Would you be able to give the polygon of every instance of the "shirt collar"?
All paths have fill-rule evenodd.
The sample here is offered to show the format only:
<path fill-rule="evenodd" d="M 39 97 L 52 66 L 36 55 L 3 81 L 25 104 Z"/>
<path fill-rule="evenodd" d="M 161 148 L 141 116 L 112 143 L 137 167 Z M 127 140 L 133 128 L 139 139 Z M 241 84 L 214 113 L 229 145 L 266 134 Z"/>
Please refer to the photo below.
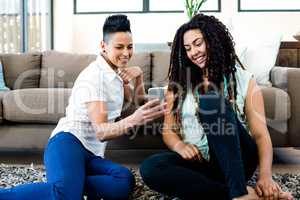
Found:
<path fill-rule="evenodd" d="M 105 73 L 105 75 L 109 82 L 110 82 L 116 78 L 120 80 L 123 84 L 123 81 L 121 77 L 114 71 L 103 57 L 102 55 L 98 55 L 96 61 L 100 69 L 104 71 Z"/>

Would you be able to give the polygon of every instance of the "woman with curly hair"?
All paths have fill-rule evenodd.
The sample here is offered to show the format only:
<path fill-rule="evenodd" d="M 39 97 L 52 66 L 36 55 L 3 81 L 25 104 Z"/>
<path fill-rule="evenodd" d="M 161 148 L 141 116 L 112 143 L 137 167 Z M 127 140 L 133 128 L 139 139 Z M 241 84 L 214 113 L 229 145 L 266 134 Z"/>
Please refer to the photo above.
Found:
<path fill-rule="evenodd" d="M 163 139 L 170 151 L 154 155 L 144 161 L 140 168 L 141 175 L 145 183 L 151 188 L 159 192 L 182 199 L 237 199 L 241 200 L 252 199 L 293 199 L 290 193 L 282 191 L 280 187 L 272 178 L 272 145 L 266 123 L 262 94 L 254 79 L 252 74 L 243 69 L 242 65 L 235 53 L 233 39 L 227 28 L 215 17 L 198 14 L 178 29 L 173 42 L 169 73 L 169 83 L 166 97 L 168 112 L 165 116 L 164 121 Z M 253 175 L 259 164 L 259 175 L 255 188 L 247 186 L 247 182 Z"/>

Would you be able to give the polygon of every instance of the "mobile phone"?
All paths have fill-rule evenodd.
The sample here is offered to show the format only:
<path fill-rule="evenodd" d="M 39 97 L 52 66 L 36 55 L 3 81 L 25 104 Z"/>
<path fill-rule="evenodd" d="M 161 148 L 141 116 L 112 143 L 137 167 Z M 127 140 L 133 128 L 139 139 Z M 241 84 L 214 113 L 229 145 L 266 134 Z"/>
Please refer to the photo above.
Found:
<path fill-rule="evenodd" d="M 162 102 L 165 100 L 165 95 L 166 87 L 152 87 L 154 88 L 149 88 L 148 91 L 148 97 L 150 100 L 153 99 L 159 99 L 161 103 Z"/>

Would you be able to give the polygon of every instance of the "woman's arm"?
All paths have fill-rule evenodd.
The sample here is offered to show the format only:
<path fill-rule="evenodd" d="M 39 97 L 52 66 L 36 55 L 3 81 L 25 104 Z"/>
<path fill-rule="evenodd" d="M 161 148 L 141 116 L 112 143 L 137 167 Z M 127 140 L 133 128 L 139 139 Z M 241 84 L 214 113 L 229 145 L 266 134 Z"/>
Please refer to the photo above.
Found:
<path fill-rule="evenodd" d="M 143 73 L 141 73 L 140 76 L 137 77 L 135 81 L 134 91 L 135 95 L 135 102 L 136 100 L 139 104 L 145 102 L 146 98 L 146 94 L 144 84 L 143 77 Z"/>
<path fill-rule="evenodd" d="M 273 181 L 272 176 L 272 168 L 273 152 L 271 140 L 267 127 L 262 93 L 259 87 L 253 79 L 250 82 L 247 94 L 246 101 L 246 114 L 250 130 L 258 148 L 259 164 L 259 178 L 256 186 L 256 190 L 259 196 L 269 197 L 272 196 L 278 196 L 281 190 L 278 185 L 278 184 Z"/>
<path fill-rule="evenodd" d="M 176 152 L 181 155 L 184 159 L 189 160 L 197 160 L 201 161 L 202 157 L 198 149 L 193 145 L 184 143 L 177 133 L 176 128 L 177 127 L 174 116 L 171 111 L 173 106 L 174 100 L 174 96 L 173 92 L 169 91 L 168 91 L 166 95 L 166 102 L 167 102 L 165 115 L 164 115 L 163 138 L 164 143 L 168 146 L 169 149 Z"/>
<path fill-rule="evenodd" d="M 124 94 L 126 101 L 132 102 L 131 101 L 133 100 L 139 104 L 145 101 L 145 91 L 143 79 L 143 72 L 140 67 L 134 66 L 136 67 L 128 67 L 120 70 L 119 74 L 122 79 L 123 79 L 124 85 Z M 130 81 L 133 81 L 133 85 L 132 86 Z"/>
<path fill-rule="evenodd" d="M 135 126 L 144 124 L 157 118 L 163 115 L 165 111 L 164 106 L 166 104 L 161 105 L 158 99 L 152 100 L 140 107 L 131 115 L 117 122 L 110 123 L 107 119 L 108 114 L 107 111 L 107 106 L 105 102 L 101 101 L 96 101 L 87 103 L 87 107 L 89 115 L 89 118 L 93 126 L 96 133 L 96 137 L 101 141 L 111 140 L 125 134 L 131 128 Z"/>
<path fill-rule="evenodd" d="M 176 147 L 180 146 L 183 142 L 179 136 L 177 135 L 176 130 L 174 130 L 176 126 L 174 115 L 173 115 L 171 110 L 172 110 L 174 100 L 174 96 L 173 92 L 169 91 L 167 91 L 166 98 L 167 105 L 166 108 L 167 111 L 164 116 L 163 132 L 162 134 L 164 143 L 168 146 L 169 149 L 176 152 L 177 148 Z"/>
<path fill-rule="evenodd" d="M 267 127 L 265 115 L 263 98 L 262 93 L 259 87 L 252 78 L 250 81 L 246 99 L 246 114 L 250 130 L 258 148 L 259 158 L 259 166 L 260 176 L 272 176 L 271 168 L 272 170 L 272 164 L 273 154 L 272 145 L 269 133 Z"/>
<path fill-rule="evenodd" d="M 123 86 L 124 88 L 124 98 L 126 102 L 132 102 L 134 94 L 133 95 L 134 88 L 132 87 L 135 87 L 130 84 L 132 83 L 125 84 L 125 82 Z"/>

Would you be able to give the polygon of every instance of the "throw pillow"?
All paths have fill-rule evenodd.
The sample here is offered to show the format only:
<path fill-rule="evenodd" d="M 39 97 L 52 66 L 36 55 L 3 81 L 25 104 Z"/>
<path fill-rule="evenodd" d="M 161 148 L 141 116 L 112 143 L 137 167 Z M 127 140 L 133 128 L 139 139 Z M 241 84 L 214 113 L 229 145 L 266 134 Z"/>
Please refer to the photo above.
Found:
<path fill-rule="evenodd" d="M 1 59 L 0 61 L 0 91 L 8 91 L 9 89 L 10 88 L 6 87 L 4 79 L 3 66 L 1 62 Z"/>
<path fill-rule="evenodd" d="M 245 60 L 245 58 L 247 50 L 247 46 L 243 45 L 235 44 L 235 52 L 238 57 L 240 60 L 241 61 Z"/>
<path fill-rule="evenodd" d="M 271 34 L 266 36 L 260 35 L 262 36 L 251 36 L 247 38 L 247 41 L 237 40 L 237 44 L 241 45 L 241 44 L 247 47 L 244 52 L 243 56 L 240 57 L 241 61 L 245 67 L 249 72 L 253 73 L 256 80 L 259 85 L 271 86 L 270 80 L 270 70 L 274 67 L 277 57 L 282 37 L 282 34 Z"/>
<path fill-rule="evenodd" d="M 246 54 L 247 46 L 244 44 L 240 42 L 236 43 L 236 36 L 238 39 L 238 34 L 237 36 L 235 35 L 236 29 L 233 23 L 235 21 L 234 17 L 220 16 L 219 18 L 224 25 L 225 25 L 229 32 L 232 36 L 235 44 L 235 52 L 238 57 L 240 60 L 244 60 L 245 54 Z"/>

